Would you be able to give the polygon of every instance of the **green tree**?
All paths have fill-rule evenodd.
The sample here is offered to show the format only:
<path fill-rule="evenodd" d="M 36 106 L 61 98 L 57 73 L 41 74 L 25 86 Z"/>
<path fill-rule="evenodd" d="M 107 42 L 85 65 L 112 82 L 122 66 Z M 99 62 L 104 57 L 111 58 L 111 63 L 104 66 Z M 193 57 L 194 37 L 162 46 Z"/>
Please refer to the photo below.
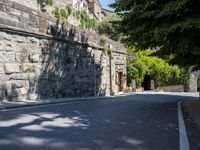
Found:
<path fill-rule="evenodd" d="M 118 26 L 117 22 L 121 20 L 119 16 L 115 14 L 110 14 L 112 15 L 109 15 L 102 20 L 102 21 L 98 23 L 97 27 L 97 31 L 98 30 L 100 34 L 104 34 L 111 38 L 112 39 L 117 41 L 121 39 L 122 38 L 122 34 L 118 31 L 119 26 Z"/>
<path fill-rule="evenodd" d="M 193 65 L 198 68 L 200 68 L 200 41 L 199 43 L 200 35 L 200 9 L 199 11 L 200 1 L 198 0 L 125 0 L 116 0 L 115 4 L 111 4 L 111 7 L 115 8 L 115 11 L 121 16 L 122 20 L 120 23 L 120 29 L 127 37 L 125 41 L 129 44 L 134 46 L 138 49 L 147 49 L 151 48 L 153 49 L 157 48 L 160 49 L 160 53 L 162 56 L 167 55 L 173 56 L 171 60 L 182 65 Z"/>

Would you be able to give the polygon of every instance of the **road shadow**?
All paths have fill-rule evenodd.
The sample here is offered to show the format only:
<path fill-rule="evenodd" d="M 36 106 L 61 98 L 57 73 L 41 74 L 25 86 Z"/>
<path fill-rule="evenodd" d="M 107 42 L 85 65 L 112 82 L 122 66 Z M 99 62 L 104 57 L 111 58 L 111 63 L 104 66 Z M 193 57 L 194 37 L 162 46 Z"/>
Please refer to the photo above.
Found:
<path fill-rule="evenodd" d="M 58 150 L 62 149 L 77 150 L 114 150 L 112 149 L 119 150 L 159 150 L 163 149 L 170 150 L 179 149 L 179 133 L 177 109 L 177 102 L 186 99 L 194 98 L 192 97 L 165 95 L 150 95 L 152 94 L 142 95 L 138 95 L 132 96 L 128 96 L 107 100 L 103 100 L 66 104 L 61 104 L 29 108 L 20 110 L 5 112 L 1 112 L 0 121 L 0 144 L 3 149 L 18 149 L 22 150 L 29 149 L 34 150 L 43 149 Z"/>

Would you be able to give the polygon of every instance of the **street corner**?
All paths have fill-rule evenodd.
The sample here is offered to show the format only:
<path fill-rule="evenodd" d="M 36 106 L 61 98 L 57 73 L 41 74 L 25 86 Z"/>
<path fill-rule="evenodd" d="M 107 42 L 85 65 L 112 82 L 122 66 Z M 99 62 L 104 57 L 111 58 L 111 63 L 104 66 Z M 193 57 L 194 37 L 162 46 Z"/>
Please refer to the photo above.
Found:
<path fill-rule="evenodd" d="M 190 100 L 192 101 L 187 101 L 183 103 L 182 102 L 182 106 L 187 113 L 188 113 L 190 120 L 195 126 L 196 127 L 199 129 L 200 129 L 200 100 Z"/>

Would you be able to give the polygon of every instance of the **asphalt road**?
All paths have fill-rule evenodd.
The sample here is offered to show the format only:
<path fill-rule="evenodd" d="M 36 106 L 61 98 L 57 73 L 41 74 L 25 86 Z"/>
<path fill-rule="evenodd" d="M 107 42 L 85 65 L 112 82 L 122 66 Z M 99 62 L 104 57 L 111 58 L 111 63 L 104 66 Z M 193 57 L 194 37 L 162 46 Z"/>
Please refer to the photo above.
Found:
<path fill-rule="evenodd" d="M 1 111 L 0 114 L 0 150 L 180 150 L 179 137 L 179 130 L 177 106 L 177 102 L 188 99 L 190 97 L 168 95 L 160 94 L 156 95 L 148 94 L 143 95 L 138 95 L 121 97 L 121 98 L 116 97 L 111 99 L 91 100 L 87 102 L 80 102 L 50 105 L 35 107 L 19 108 L 15 110 Z M 184 113 L 184 117 L 191 150 L 200 150 L 200 139 L 199 132 L 190 122 L 186 113 Z"/>

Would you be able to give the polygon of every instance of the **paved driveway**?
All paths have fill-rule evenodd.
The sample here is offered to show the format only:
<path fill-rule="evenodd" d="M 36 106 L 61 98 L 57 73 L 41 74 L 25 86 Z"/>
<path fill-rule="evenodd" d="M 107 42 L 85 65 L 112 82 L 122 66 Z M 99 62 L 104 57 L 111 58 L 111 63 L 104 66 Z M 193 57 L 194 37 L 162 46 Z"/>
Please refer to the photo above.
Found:
<path fill-rule="evenodd" d="M 151 94 L 137 94 L 139 95 L 126 96 L 121 98 L 117 97 L 111 99 L 91 100 L 87 102 L 77 102 L 61 104 L 49 105 L 35 107 L 19 108 L 15 110 L 2 111 L 0 117 L 0 150 L 180 150 L 179 135 L 179 130 L 177 106 L 177 102 L 190 98 L 188 97 L 163 94 L 159 94 L 155 95 Z M 187 114 L 184 113 L 184 117 L 186 122 L 186 126 L 189 137 L 190 149 L 198 150 L 200 149 L 199 140 L 200 142 L 198 130 L 195 129 L 187 119 Z"/>

